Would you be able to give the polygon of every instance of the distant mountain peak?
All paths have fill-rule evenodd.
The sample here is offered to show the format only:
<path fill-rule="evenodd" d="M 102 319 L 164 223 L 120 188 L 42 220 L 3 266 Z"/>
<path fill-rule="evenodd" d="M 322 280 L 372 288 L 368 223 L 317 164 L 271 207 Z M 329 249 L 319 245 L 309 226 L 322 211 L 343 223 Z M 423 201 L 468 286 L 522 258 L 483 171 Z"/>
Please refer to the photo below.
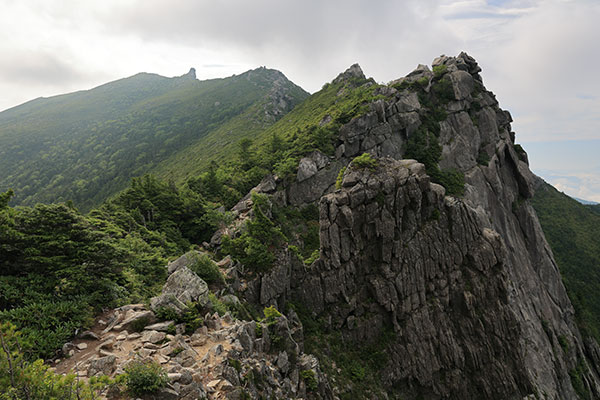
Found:
<path fill-rule="evenodd" d="M 357 78 L 362 80 L 366 79 L 362 69 L 358 63 L 352 65 L 342 73 L 337 76 L 333 81 L 333 83 L 343 82 L 347 82 L 352 79 Z"/>
<path fill-rule="evenodd" d="M 196 79 L 196 71 L 194 67 L 191 67 L 187 74 L 182 75 L 182 77 L 190 78 L 195 79 Z"/>

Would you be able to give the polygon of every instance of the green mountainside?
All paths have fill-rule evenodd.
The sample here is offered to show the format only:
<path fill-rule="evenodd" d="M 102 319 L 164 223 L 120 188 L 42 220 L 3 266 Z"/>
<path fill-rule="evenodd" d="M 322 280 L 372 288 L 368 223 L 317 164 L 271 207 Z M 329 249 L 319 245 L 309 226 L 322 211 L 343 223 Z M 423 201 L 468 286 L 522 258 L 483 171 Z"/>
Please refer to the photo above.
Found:
<path fill-rule="evenodd" d="M 560 192 L 550 185 L 543 183 L 537 190 L 532 202 L 537 213 L 545 235 L 552 249 L 570 298 L 576 311 L 576 315 L 581 329 L 586 333 L 600 340 L 600 211 L 598 206 L 582 204 L 565 194 Z"/>
<path fill-rule="evenodd" d="M 365 104 L 374 99 L 377 86 L 362 77 L 330 84 L 273 124 L 273 120 L 260 122 L 268 129 L 259 130 L 256 123 L 249 131 L 256 132 L 254 145 L 248 138 L 221 148 L 223 160 L 218 166 L 209 165 L 204 173 L 192 176 L 180 185 L 157 179 L 150 175 L 132 179 L 129 186 L 84 215 L 68 204 L 58 204 L 12 207 L 7 204 L 17 190 L 0 194 L 0 323 L 10 321 L 22 331 L 28 357 L 50 357 L 78 328 L 87 326 L 91 317 L 103 308 L 147 299 L 158 291 L 166 279 L 164 266 L 168 260 L 207 240 L 220 225 L 229 222 L 231 215 L 218 209 L 223 205 L 229 209 L 267 174 L 276 171 L 283 177 L 295 174 L 299 158 L 317 149 L 331 154 L 336 131 L 342 123 L 365 111 Z M 287 233 L 291 236 L 305 222 L 303 215 L 287 214 L 281 209 L 279 223 L 288 225 Z M 301 234 L 312 247 L 303 251 L 309 255 L 318 247 L 318 230 L 314 230 L 315 211 L 311 210 L 312 229 Z M 205 165 L 197 159 L 177 166 L 182 169 L 201 170 L 194 164 Z M 260 251 L 270 254 L 264 243 L 251 243 Z M 326 128 L 318 125 L 326 115 L 333 118 Z M 239 118 L 249 118 L 249 113 L 243 113 Z"/>
<path fill-rule="evenodd" d="M 37 99 L 0 113 L 0 191 L 12 188 L 15 192 L 15 204 L 31 205 L 40 202 L 71 201 L 82 210 L 88 210 L 113 194 L 125 188 L 132 177 L 140 176 L 156 167 L 162 160 L 177 159 L 178 152 L 195 144 L 201 149 L 203 138 L 211 138 L 211 148 L 229 144 L 270 125 L 309 95 L 278 71 L 264 68 L 259 68 L 240 75 L 227 78 L 197 81 L 194 70 L 180 77 L 167 78 L 152 74 L 143 73 L 103 85 L 94 89 L 43 99 Z M 226 126 L 235 127 L 235 137 L 228 138 L 209 134 Z M 187 174 L 186 167 L 169 171 L 169 176 L 176 179 Z"/>

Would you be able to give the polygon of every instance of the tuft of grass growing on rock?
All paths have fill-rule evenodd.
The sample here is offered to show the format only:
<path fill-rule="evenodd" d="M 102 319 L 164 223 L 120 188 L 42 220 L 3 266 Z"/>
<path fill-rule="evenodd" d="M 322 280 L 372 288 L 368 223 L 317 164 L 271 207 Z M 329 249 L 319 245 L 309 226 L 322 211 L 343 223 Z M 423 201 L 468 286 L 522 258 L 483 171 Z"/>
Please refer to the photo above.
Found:
<path fill-rule="evenodd" d="M 361 155 L 356 157 L 352 160 L 352 164 L 355 168 L 362 169 L 369 169 L 372 173 L 377 168 L 378 164 L 377 160 L 372 157 L 370 153 L 364 153 Z"/>

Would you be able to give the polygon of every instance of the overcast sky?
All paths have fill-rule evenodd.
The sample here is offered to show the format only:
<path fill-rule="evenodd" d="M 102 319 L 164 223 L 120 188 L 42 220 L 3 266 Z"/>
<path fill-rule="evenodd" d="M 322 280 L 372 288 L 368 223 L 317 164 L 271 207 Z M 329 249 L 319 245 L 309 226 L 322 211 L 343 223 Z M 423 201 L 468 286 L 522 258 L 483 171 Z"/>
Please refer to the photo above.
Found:
<path fill-rule="evenodd" d="M 290 79 L 312 93 L 354 62 L 358 62 L 367 75 L 382 83 L 405 75 L 420 63 L 428 64 L 439 54 L 455 55 L 464 50 L 479 61 L 486 87 L 495 92 L 502 107 L 512 112 L 517 139 L 529 153 L 532 169 L 560 189 L 574 196 L 600 202 L 600 45 L 600 0 L 467 0 L 463 1 L 397 0 L 300 0 L 109 0 L 93 1 L 71 0 L 0 0 L 0 111 L 34 98 L 89 88 L 140 72 L 152 72 L 167 76 L 182 75 L 195 66 L 198 79 L 230 76 L 261 65 L 281 70 Z"/>

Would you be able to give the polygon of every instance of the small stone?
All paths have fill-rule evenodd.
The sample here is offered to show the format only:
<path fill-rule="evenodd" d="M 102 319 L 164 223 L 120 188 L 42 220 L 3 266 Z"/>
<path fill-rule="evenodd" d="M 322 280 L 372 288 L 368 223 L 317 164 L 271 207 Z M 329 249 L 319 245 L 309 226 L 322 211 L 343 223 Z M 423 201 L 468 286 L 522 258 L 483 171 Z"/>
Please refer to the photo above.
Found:
<path fill-rule="evenodd" d="M 114 354 L 113 353 L 103 349 L 102 348 L 99 352 L 100 355 L 103 356 L 114 356 Z"/>
<path fill-rule="evenodd" d="M 155 354 L 155 359 L 161 364 L 165 364 L 169 362 L 170 360 L 170 358 L 161 354 Z"/>
<path fill-rule="evenodd" d="M 144 328 L 146 330 L 151 330 L 165 332 L 168 330 L 171 325 L 174 325 L 174 321 L 163 321 L 165 322 L 161 322 L 151 325 L 150 325 Z"/>
<path fill-rule="evenodd" d="M 223 380 L 223 384 L 222 382 L 220 389 L 223 391 L 227 391 L 225 392 L 231 391 L 234 387 L 229 381 L 225 380 Z"/>
<path fill-rule="evenodd" d="M 165 339 L 167 335 L 163 332 L 153 331 L 144 331 L 142 335 L 141 340 L 143 342 L 157 343 Z"/>
<path fill-rule="evenodd" d="M 114 344 L 114 339 L 112 338 L 110 338 L 106 340 L 98 345 L 97 348 L 98 350 L 103 349 L 112 349 Z"/>
<path fill-rule="evenodd" d="M 211 380 L 206 386 L 208 390 L 214 391 L 221 381 L 220 379 L 214 379 L 216 380 Z"/>
<path fill-rule="evenodd" d="M 76 345 L 77 349 L 80 350 L 84 350 L 88 348 L 88 347 L 87 343 L 80 343 Z"/>
<path fill-rule="evenodd" d="M 81 333 L 79 337 L 82 339 L 91 340 L 99 340 L 99 339 L 98 335 L 93 332 L 88 330 Z"/>
<path fill-rule="evenodd" d="M 211 348 L 211 352 L 215 355 L 220 355 L 223 351 L 223 346 L 220 344 L 219 344 Z"/>
<path fill-rule="evenodd" d="M 167 375 L 169 380 L 172 381 L 179 381 L 181 379 L 182 375 L 181 373 L 168 373 Z"/>

